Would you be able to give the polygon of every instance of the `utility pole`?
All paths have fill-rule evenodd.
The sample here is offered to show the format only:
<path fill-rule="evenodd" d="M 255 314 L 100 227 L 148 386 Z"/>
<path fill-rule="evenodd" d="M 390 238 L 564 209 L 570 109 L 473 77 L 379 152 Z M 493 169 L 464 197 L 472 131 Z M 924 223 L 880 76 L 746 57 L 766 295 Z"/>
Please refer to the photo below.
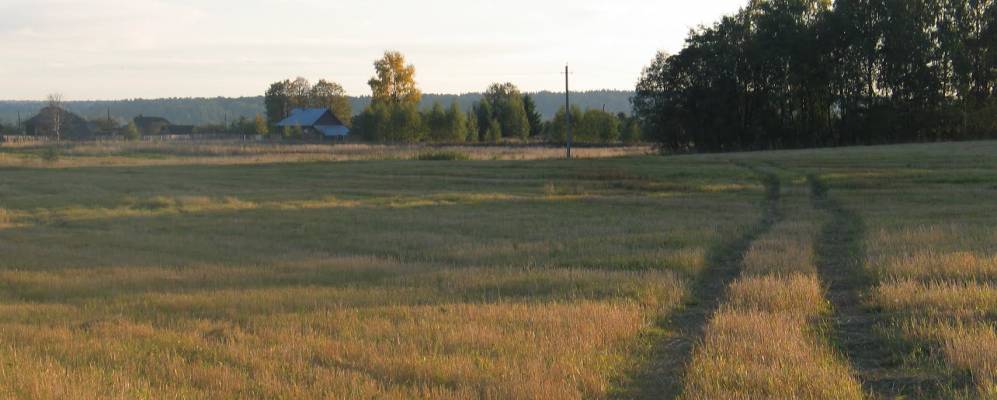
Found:
<path fill-rule="evenodd" d="M 22 126 L 21 116 L 19 110 L 17 113 L 17 131 L 19 134 L 23 134 L 23 132 L 21 128 Z"/>
<path fill-rule="evenodd" d="M 565 70 L 565 98 L 566 102 L 565 108 L 567 136 L 566 137 L 566 144 L 567 160 L 572 158 L 571 154 L 572 140 L 571 119 L 569 81 L 569 68 L 566 63 Z"/>

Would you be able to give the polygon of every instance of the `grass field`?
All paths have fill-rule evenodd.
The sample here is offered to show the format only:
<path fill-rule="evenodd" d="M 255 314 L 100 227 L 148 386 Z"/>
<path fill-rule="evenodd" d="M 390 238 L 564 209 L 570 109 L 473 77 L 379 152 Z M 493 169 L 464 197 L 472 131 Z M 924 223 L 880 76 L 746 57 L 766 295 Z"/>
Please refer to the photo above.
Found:
<path fill-rule="evenodd" d="M 189 145 L 155 144 L 0 148 L 0 398 L 688 398 L 997 398 L 997 142 L 969 143 L 669 157 L 646 156 L 647 148 L 587 149 L 581 160 L 557 160 L 557 149 L 453 148 Z M 469 161 L 419 161 L 433 151 L 462 152 Z"/>

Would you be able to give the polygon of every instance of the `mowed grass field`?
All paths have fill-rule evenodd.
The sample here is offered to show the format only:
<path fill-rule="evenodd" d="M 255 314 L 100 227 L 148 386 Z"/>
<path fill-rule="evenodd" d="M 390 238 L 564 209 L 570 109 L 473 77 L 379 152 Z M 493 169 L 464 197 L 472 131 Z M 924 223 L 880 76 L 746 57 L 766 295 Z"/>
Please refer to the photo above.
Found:
<path fill-rule="evenodd" d="M 553 398 L 989 398 L 997 395 L 997 142 L 668 157 L 646 156 L 646 149 L 588 150 L 580 160 L 558 160 L 556 150 L 467 149 L 470 161 L 416 161 L 423 149 L 234 146 L 92 145 L 59 148 L 0 147 L 0 398 Z"/>

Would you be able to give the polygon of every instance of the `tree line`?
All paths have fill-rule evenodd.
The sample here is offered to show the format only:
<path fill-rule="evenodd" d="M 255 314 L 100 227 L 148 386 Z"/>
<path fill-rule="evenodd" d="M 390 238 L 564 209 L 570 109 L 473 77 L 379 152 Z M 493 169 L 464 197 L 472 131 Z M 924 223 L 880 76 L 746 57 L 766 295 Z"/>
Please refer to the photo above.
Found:
<path fill-rule="evenodd" d="M 633 101 L 634 113 L 647 136 L 671 151 L 721 151 L 971 139 L 997 137 L 997 7 L 994 0 L 835 0 L 752 0 L 746 7 L 712 25 L 691 31 L 683 50 L 674 55 L 659 53 L 641 74 Z"/>
<path fill-rule="evenodd" d="M 369 104 L 353 118 L 348 118 L 351 112 L 346 95 L 339 84 L 323 81 L 313 87 L 303 78 L 272 83 L 265 95 L 266 115 L 271 127 L 288 116 L 295 107 L 329 108 L 339 119 L 352 128 L 351 135 L 372 142 L 422 142 L 453 143 L 470 142 L 493 143 L 508 141 L 544 141 L 561 142 L 565 140 L 566 126 L 564 106 L 557 112 L 552 120 L 544 121 L 532 95 L 522 93 L 513 83 L 496 83 L 489 86 L 483 94 L 464 111 L 455 98 L 447 107 L 435 100 L 428 109 L 420 109 L 423 95 L 415 80 L 416 70 L 400 52 L 389 51 L 374 63 L 375 75 L 368 82 L 372 92 Z M 641 135 L 637 120 L 621 112 L 617 114 L 591 108 L 583 112 L 578 107 L 572 107 L 573 126 L 576 141 L 607 143 L 641 141 Z M 315 90 L 320 85 L 337 90 Z M 295 137 L 294 133 L 283 132 L 284 137 Z"/>

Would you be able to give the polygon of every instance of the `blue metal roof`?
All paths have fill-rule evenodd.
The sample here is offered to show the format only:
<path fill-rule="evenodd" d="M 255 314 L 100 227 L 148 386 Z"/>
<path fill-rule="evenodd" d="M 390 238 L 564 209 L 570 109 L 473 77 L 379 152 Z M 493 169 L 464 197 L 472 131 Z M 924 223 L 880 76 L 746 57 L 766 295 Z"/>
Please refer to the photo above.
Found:
<path fill-rule="evenodd" d="M 337 122 L 331 123 L 338 120 L 327 108 L 309 108 L 307 109 L 294 109 L 289 117 L 277 123 L 277 127 L 306 127 L 314 129 L 326 137 L 344 137 L 349 135 L 349 129 L 345 126 Z M 325 119 L 324 124 L 322 121 L 328 112 L 330 117 Z"/>
<path fill-rule="evenodd" d="M 298 126 L 305 127 L 312 126 L 329 110 L 324 108 L 311 108 L 307 109 L 295 109 L 291 111 L 291 115 L 283 120 L 277 123 L 277 126 L 282 127 L 291 127 Z"/>
<path fill-rule="evenodd" d="M 315 126 L 313 127 L 326 137 L 341 137 L 349 135 L 349 130 L 346 126 L 339 125 L 335 126 Z"/>

